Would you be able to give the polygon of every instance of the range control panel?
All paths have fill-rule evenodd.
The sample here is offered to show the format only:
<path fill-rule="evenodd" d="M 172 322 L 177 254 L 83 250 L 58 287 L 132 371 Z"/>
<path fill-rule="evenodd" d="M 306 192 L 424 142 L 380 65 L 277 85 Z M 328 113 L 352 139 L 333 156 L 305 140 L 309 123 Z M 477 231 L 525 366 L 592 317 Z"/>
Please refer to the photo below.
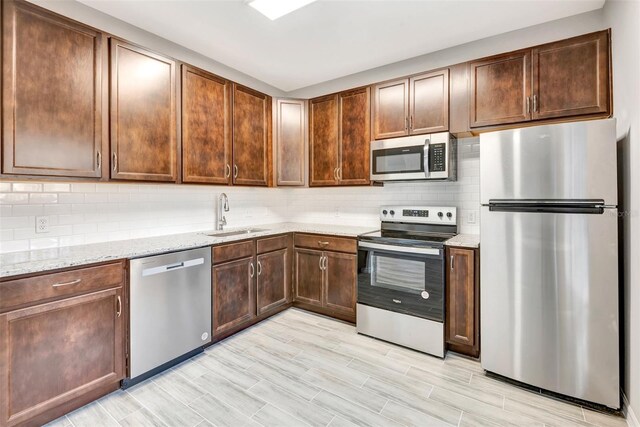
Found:
<path fill-rule="evenodd" d="M 455 225 L 457 222 L 457 207 L 451 207 L 415 206 L 385 206 L 380 209 L 380 219 L 385 222 L 400 222 L 411 223 Z"/>

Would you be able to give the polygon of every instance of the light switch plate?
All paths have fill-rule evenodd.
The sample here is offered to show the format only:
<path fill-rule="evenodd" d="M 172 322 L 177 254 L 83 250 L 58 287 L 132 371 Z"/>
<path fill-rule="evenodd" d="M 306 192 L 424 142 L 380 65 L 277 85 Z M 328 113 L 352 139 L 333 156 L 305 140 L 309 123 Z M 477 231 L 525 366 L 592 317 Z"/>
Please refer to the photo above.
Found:
<path fill-rule="evenodd" d="M 47 233 L 50 231 L 49 228 L 49 217 L 47 216 L 37 216 L 36 219 L 36 233 Z"/>
<path fill-rule="evenodd" d="M 476 222 L 476 212 L 474 211 L 470 211 L 468 214 L 467 218 L 467 222 L 470 224 L 475 224 Z"/>

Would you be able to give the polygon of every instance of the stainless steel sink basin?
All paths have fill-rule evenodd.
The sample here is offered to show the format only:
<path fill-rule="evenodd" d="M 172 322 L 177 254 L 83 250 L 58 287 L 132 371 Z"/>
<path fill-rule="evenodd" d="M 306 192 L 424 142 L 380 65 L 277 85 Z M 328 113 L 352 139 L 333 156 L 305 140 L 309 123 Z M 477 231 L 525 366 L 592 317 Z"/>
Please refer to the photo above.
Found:
<path fill-rule="evenodd" d="M 225 237 L 232 236 L 249 234 L 253 233 L 266 231 L 266 229 L 254 228 L 247 228 L 249 229 L 245 229 L 225 232 L 224 231 L 209 233 L 204 233 L 207 235 L 213 237 Z"/>

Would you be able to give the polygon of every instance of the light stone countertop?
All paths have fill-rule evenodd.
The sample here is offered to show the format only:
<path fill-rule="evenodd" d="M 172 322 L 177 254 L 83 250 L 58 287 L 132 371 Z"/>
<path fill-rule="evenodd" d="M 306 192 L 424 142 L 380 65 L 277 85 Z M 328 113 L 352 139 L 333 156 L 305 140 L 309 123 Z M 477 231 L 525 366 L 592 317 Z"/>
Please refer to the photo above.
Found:
<path fill-rule="evenodd" d="M 480 242 L 480 236 L 476 234 L 459 234 L 454 237 L 444 242 L 445 245 L 450 246 L 470 248 L 479 248 Z"/>
<path fill-rule="evenodd" d="M 37 250 L 0 254 L 0 278 L 19 275 L 121 259 L 130 259 L 176 251 L 209 246 L 252 238 L 261 237 L 290 232 L 300 232 L 352 237 L 356 237 L 360 234 L 375 231 L 374 227 L 349 226 L 324 224 L 288 223 L 280 223 L 225 229 L 224 232 L 250 228 L 265 230 L 247 234 L 247 233 L 231 236 L 209 236 L 204 233 L 216 233 L 212 231 L 195 232 L 136 239 Z"/>

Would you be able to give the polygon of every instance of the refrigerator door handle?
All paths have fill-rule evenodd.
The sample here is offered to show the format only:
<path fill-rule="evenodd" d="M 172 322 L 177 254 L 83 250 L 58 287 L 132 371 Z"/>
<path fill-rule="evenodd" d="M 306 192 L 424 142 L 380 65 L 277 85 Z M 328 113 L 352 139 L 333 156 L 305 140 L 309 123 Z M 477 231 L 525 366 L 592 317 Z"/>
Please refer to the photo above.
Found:
<path fill-rule="evenodd" d="M 574 206 L 562 205 L 557 205 L 489 205 L 489 212 L 518 212 L 547 213 L 576 214 L 603 214 L 605 209 L 603 206 L 591 205 L 593 206 Z"/>

